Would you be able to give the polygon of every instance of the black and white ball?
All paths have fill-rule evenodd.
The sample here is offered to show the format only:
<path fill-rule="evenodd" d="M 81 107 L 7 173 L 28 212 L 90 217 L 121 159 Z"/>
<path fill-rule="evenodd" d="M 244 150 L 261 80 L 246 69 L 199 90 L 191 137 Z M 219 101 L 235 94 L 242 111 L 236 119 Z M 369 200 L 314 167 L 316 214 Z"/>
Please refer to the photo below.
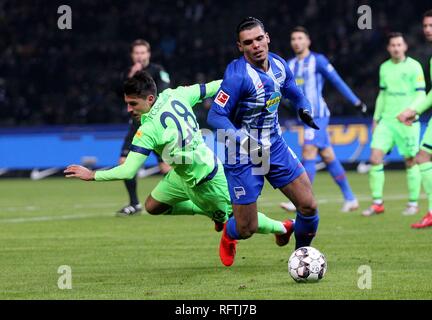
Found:
<path fill-rule="evenodd" d="M 301 247 L 292 253 L 289 259 L 288 264 L 288 269 L 289 273 L 293 279 L 297 282 L 316 282 L 322 279 L 326 273 L 327 267 L 327 263 L 324 255 L 318 250 L 312 247 Z"/>

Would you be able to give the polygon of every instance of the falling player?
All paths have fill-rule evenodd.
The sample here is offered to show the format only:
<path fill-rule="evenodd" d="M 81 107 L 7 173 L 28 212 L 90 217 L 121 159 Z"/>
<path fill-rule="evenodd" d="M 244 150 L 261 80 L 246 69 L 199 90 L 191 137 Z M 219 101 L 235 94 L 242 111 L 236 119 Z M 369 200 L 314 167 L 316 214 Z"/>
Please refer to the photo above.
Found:
<path fill-rule="evenodd" d="M 101 181 L 129 179 L 134 176 L 146 159 L 150 152 L 154 151 L 173 167 L 150 194 L 145 203 L 145 208 L 148 213 L 155 215 L 165 214 L 174 215 L 202 215 L 207 216 L 214 220 L 216 231 L 221 231 L 224 223 L 232 211 L 225 175 L 220 161 L 206 145 L 200 132 L 199 127 L 192 109 L 202 99 L 213 96 L 219 88 L 221 81 L 215 81 L 205 84 L 164 90 L 156 99 L 156 86 L 152 78 L 145 72 L 139 71 L 131 78 L 125 82 L 124 93 L 129 112 L 133 113 L 134 117 L 141 120 L 142 124 L 138 130 L 132 142 L 130 150 L 124 163 L 110 170 L 92 171 L 79 165 L 71 165 L 65 171 L 67 177 L 75 177 L 87 181 L 92 180 Z M 287 230 L 282 222 L 267 218 L 264 214 L 260 214 L 260 227 L 259 232 L 263 234 L 275 234 L 277 244 L 282 245 L 287 243 L 292 230 Z"/>

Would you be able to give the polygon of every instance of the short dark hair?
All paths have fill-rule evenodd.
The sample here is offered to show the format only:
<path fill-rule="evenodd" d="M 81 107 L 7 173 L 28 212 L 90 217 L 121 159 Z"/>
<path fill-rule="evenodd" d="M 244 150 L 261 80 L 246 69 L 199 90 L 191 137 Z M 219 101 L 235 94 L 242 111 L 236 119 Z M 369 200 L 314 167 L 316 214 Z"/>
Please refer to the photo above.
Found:
<path fill-rule="evenodd" d="M 291 31 L 290 35 L 291 35 L 296 32 L 301 32 L 308 36 L 309 38 L 310 36 L 310 35 L 308 31 L 305 27 L 301 26 L 298 26 L 294 27 Z"/>
<path fill-rule="evenodd" d="M 403 33 L 399 32 L 390 32 L 387 36 L 387 43 L 390 43 L 390 40 L 394 38 L 402 37 L 404 40 L 405 41 Z"/>
<path fill-rule="evenodd" d="M 136 46 L 144 46 L 149 50 L 147 51 L 151 51 L 151 47 L 148 41 L 141 39 L 137 39 L 133 41 L 130 48 L 131 52 L 133 51 Z"/>
<path fill-rule="evenodd" d="M 261 27 L 264 32 L 265 32 L 265 28 L 263 23 L 258 19 L 254 17 L 248 17 L 244 19 L 237 25 L 236 31 L 237 33 L 237 37 L 239 37 L 240 32 L 244 30 L 249 30 L 258 26 Z"/>
<path fill-rule="evenodd" d="M 427 10 L 423 15 L 423 18 L 430 17 L 432 17 L 432 9 L 429 9 L 431 10 Z"/>
<path fill-rule="evenodd" d="M 135 73 L 134 76 L 128 79 L 124 83 L 123 90 L 125 95 L 130 96 L 136 96 L 145 99 L 147 96 L 152 95 L 156 96 L 157 92 L 157 88 L 155 82 L 148 72 L 142 70 Z"/>

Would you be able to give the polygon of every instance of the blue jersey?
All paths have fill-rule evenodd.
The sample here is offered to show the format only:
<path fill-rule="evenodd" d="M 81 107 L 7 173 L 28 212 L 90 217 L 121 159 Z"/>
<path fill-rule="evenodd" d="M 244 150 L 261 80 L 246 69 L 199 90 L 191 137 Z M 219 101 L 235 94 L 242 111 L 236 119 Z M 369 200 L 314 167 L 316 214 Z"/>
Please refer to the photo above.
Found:
<path fill-rule="evenodd" d="M 269 67 L 267 72 L 257 68 L 246 61 L 244 56 L 231 62 L 226 69 L 223 81 L 209 112 L 208 123 L 216 129 L 230 129 L 249 133 L 252 129 L 258 132 L 258 140 L 265 145 L 271 144 L 279 138 L 281 134 L 280 126 L 278 120 L 278 108 L 282 97 L 289 98 L 295 107 L 310 110 L 310 104 L 296 85 L 293 75 L 289 69 L 287 64 L 281 57 L 269 52 Z"/>
<path fill-rule="evenodd" d="M 294 75 L 296 83 L 301 89 L 306 97 L 310 102 L 312 106 L 312 114 L 314 118 L 322 118 L 330 116 L 330 112 L 326 103 L 322 95 L 322 92 L 325 80 L 329 80 L 341 93 L 342 95 L 354 105 L 358 104 L 360 100 L 340 77 L 334 68 L 329 62 L 328 59 L 321 54 L 311 52 L 307 57 L 302 60 L 295 58 L 287 61 L 290 69 Z"/>

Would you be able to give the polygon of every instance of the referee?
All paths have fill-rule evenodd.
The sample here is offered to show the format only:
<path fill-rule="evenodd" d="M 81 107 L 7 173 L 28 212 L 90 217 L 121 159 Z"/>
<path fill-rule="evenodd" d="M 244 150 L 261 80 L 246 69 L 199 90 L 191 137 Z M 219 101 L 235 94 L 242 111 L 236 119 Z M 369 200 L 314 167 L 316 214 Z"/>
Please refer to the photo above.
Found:
<path fill-rule="evenodd" d="M 136 39 L 131 45 L 131 58 L 133 65 L 128 70 L 126 74 L 122 76 L 123 80 L 130 78 L 137 72 L 143 70 L 149 73 L 156 83 L 158 92 L 161 92 L 170 87 L 170 80 L 169 75 L 162 66 L 150 62 L 151 52 L 150 44 L 146 41 L 141 39 Z M 129 204 L 117 211 L 118 216 L 127 216 L 136 214 L 142 211 L 142 205 L 141 205 L 137 195 L 137 179 L 136 175 L 133 179 L 124 181 L 129 197 Z M 128 155 L 133 138 L 141 123 L 132 117 L 129 122 L 130 124 L 128 133 L 125 138 L 121 150 L 119 164 L 123 163 Z M 165 163 L 159 158 L 158 158 L 160 170 L 164 174 L 170 170 L 170 166 Z"/>

